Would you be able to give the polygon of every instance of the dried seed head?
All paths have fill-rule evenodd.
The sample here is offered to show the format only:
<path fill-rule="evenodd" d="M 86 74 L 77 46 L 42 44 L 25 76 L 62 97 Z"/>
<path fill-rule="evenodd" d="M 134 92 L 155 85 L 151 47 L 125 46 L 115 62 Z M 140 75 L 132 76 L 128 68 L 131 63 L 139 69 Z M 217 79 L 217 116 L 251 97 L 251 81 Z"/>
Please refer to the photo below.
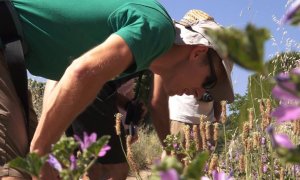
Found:
<path fill-rule="evenodd" d="M 299 119 L 295 121 L 293 121 L 293 130 L 295 134 L 295 135 L 299 136 L 300 134 L 300 119 Z"/>
<path fill-rule="evenodd" d="M 251 137 L 248 137 L 247 139 L 246 146 L 246 150 L 249 154 L 252 150 L 253 146 L 253 142 Z"/>
<path fill-rule="evenodd" d="M 253 108 L 249 108 L 248 111 L 249 126 L 249 129 L 252 130 L 253 128 L 254 121 L 253 116 Z"/>
<path fill-rule="evenodd" d="M 116 133 L 118 136 L 121 135 L 121 120 L 122 114 L 120 113 L 118 113 L 115 115 L 116 119 L 116 123 L 115 127 L 116 129 Z"/>
<path fill-rule="evenodd" d="M 191 139 L 190 132 L 190 127 L 191 126 L 187 125 L 184 127 L 185 141 L 185 148 L 188 149 L 190 148 L 190 143 Z"/>
<path fill-rule="evenodd" d="M 239 160 L 239 169 L 241 173 L 244 173 L 245 171 L 246 166 L 245 165 L 245 156 L 244 155 L 240 155 Z"/>
<path fill-rule="evenodd" d="M 206 129 L 205 127 L 206 131 L 206 139 L 209 140 L 211 139 L 211 132 L 210 128 L 211 126 L 211 122 L 207 121 L 206 124 Z"/>
<path fill-rule="evenodd" d="M 280 180 L 284 180 L 285 178 L 284 177 L 285 171 L 283 167 L 281 167 L 280 172 Z"/>
<path fill-rule="evenodd" d="M 204 123 L 207 117 L 206 115 L 201 114 L 199 118 L 200 119 L 200 123 Z"/>
<path fill-rule="evenodd" d="M 193 135 L 196 146 L 196 150 L 199 151 L 200 149 L 200 140 L 199 133 L 199 129 L 198 125 L 193 125 Z"/>
<path fill-rule="evenodd" d="M 130 135 L 128 135 L 126 139 L 127 151 L 127 155 L 128 163 L 132 171 L 137 172 L 138 172 L 138 167 L 134 160 L 133 155 L 131 144 L 130 142 L 132 141 L 132 136 Z"/>
<path fill-rule="evenodd" d="M 222 124 L 225 124 L 227 119 L 226 108 L 226 106 L 227 102 L 225 101 L 221 101 L 221 120 Z"/>
<path fill-rule="evenodd" d="M 253 135 L 253 147 L 254 149 L 258 149 L 260 146 L 260 142 L 259 133 L 258 132 L 254 132 Z"/>
<path fill-rule="evenodd" d="M 250 132 L 249 127 L 249 123 L 247 122 L 245 122 L 243 126 L 243 130 L 242 137 L 244 144 L 246 144 L 247 139 L 249 136 L 249 130 Z"/>
<path fill-rule="evenodd" d="M 208 148 L 206 140 L 206 127 L 204 123 L 200 123 L 200 132 L 202 140 L 202 148 L 205 150 L 209 149 Z"/>
<path fill-rule="evenodd" d="M 209 170 L 209 174 L 210 174 L 215 170 L 217 169 L 218 165 L 218 155 L 217 154 L 213 154 L 212 157 L 211 162 L 210 160 Z"/>
<path fill-rule="evenodd" d="M 218 140 L 219 132 L 219 123 L 214 123 L 214 138 L 215 144 Z"/>

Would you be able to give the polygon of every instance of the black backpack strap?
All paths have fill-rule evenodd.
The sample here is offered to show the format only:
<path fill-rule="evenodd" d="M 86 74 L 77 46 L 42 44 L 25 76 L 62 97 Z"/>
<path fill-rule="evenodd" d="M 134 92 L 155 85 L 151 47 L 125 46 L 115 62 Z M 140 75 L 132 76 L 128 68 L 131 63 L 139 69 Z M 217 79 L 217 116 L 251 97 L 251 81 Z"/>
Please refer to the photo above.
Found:
<path fill-rule="evenodd" d="M 22 34 L 21 25 L 16 12 L 10 0 L 0 0 L 0 36 L 2 47 L 4 53 L 4 57 L 8 66 L 11 77 L 17 93 L 19 97 L 24 108 L 26 124 L 28 128 L 29 126 L 28 120 L 29 116 L 28 92 L 27 72 L 26 69 L 23 48 L 25 47 L 22 41 Z"/>

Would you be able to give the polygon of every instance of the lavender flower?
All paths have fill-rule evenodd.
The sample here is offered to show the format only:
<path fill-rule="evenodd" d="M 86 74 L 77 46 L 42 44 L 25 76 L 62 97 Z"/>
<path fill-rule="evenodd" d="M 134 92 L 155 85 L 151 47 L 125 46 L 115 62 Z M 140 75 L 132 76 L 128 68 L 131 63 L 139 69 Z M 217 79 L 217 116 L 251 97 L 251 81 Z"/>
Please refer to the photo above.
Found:
<path fill-rule="evenodd" d="M 297 0 L 293 2 L 286 12 L 284 16 L 281 21 L 282 23 L 286 23 L 290 21 L 297 12 L 299 11 L 300 7 L 300 0 Z"/>
<path fill-rule="evenodd" d="M 262 169 L 263 173 L 266 173 L 268 171 L 268 167 L 265 163 L 263 166 L 263 171 Z"/>
<path fill-rule="evenodd" d="M 271 142 L 273 147 L 278 148 L 276 147 L 280 147 L 288 149 L 294 149 L 295 147 L 288 137 L 287 135 L 283 134 L 274 134 L 274 128 L 271 126 L 270 125 L 267 129 L 267 131 L 270 136 Z"/>
<path fill-rule="evenodd" d="M 105 156 L 107 152 L 108 151 L 112 148 L 111 147 L 107 145 L 106 145 L 103 147 L 102 148 L 99 153 L 98 156 L 101 157 Z"/>
<path fill-rule="evenodd" d="M 300 106 L 296 105 L 282 105 L 277 108 L 271 113 L 272 116 L 277 118 L 277 122 L 279 123 L 288 121 L 295 120 L 299 119 L 300 115 Z"/>
<path fill-rule="evenodd" d="M 78 136 L 76 135 L 74 136 L 75 138 L 80 144 L 81 149 L 84 150 L 88 148 L 91 144 L 95 142 L 97 138 L 97 134 L 95 133 L 93 133 L 89 136 L 85 131 L 84 134 L 83 140 Z"/>
<path fill-rule="evenodd" d="M 168 171 L 160 172 L 160 176 L 161 180 L 179 180 L 179 176 L 176 170 L 172 168 L 173 169 L 166 170 Z"/>
<path fill-rule="evenodd" d="M 61 170 L 62 172 L 62 167 L 60 163 L 56 158 L 54 155 L 50 154 L 49 154 L 47 162 L 51 165 L 49 166 L 51 166 L 55 169 L 60 172 Z"/>
<path fill-rule="evenodd" d="M 219 172 L 215 170 L 212 172 L 212 179 L 215 180 L 232 180 L 234 179 L 231 175 L 227 176 L 226 173 L 222 172 Z M 202 179 L 200 180 L 209 180 L 209 178 L 204 176 L 200 178 Z"/>
<path fill-rule="evenodd" d="M 73 170 L 77 169 L 77 162 L 76 157 L 72 154 L 70 157 L 70 169 Z"/>
<path fill-rule="evenodd" d="M 299 105 L 300 103 L 300 99 L 298 95 L 297 96 L 298 92 L 297 84 L 299 84 L 298 80 L 295 80 L 294 76 L 299 76 L 300 69 L 298 68 L 292 70 L 290 74 L 286 73 L 282 73 L 278 75 L 276 79 L 278 84 L 273 88 L 272 93 L 274 97 L 280 100 L 281 105 L 272 112 L 271 115 L 276 118 L 279 123 L 287 121 L 294 120 L 298 119 L 300 116 L 300 109 Z"/>

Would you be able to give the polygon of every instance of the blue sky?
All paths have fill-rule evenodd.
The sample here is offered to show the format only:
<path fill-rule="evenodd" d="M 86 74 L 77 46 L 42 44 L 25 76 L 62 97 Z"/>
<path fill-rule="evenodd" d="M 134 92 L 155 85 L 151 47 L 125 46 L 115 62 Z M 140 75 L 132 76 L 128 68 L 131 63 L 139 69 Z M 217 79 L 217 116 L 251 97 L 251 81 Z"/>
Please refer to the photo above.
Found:
<path fill-rule="evenodd" d="M 173 19 L 180 20 L 189 9 L 197 9 L 202 10 L 214 17 L 217 22 L 226 27 L 231 26 L 243 29 L 248 22 L 254 24 L 258 27 L 264 27 L 269 29 L 274 40 L 269 40 L 265 45 L 265 60 L 268 60 L 277 53 L 293 49 L 299 51 L 299 46 L 297 49 L 297 44 L 300 40 L 300 31 L 299 27 L 292 27 L 288 25 L 279 25 L 276 21 L 282 17 L 286 10 L 287 6 L 287 2 L 291 2 L 293 1 L 281 0 L 210 0 L 159 0 L 167 10 Z M 246 92 L 247 84 L 247 79 L 251 72 L 245 70 L 235 66 L 233 71 L 232 78 L 234 85 L 234 89 L 236 93 L 243 94 Z M 288 41 L 291 45 L 286 45 Z"/>

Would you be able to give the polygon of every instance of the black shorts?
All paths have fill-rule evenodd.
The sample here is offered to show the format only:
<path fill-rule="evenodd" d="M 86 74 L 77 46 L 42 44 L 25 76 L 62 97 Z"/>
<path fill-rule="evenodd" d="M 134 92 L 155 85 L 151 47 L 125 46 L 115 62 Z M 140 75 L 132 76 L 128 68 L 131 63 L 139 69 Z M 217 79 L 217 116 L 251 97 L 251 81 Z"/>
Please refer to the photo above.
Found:
<path fill-rule="evenodd" d="M 111 148 L 104 157 L 98 158 L 97 162 L 104 164 L 121 163 L 126 162 L 126 158 L 122 149 L 120 141 L 119 136 L 116 135 L 115 124 L 115 114 L 118 112 L 116 104 L 116 100 L 117 96 L 116 89 L 112 84 L 106 83 L 91 105 L 88 106 L 75 120 L 72 124 L 66 133 L 69 137 L 73 133 L 81 137 L 83 136 L 83 132 L 88 132 L 86 133 L 90 134 L 94 132 L 97 133 L 97 137 L 100 137 L 104 135 L 110 135 L 110 139 L 108 144 Z M 126 143 L 124 131 L 123 126 L 122 128 L 121 136 L 123 148 L 126 152 Z"/>

